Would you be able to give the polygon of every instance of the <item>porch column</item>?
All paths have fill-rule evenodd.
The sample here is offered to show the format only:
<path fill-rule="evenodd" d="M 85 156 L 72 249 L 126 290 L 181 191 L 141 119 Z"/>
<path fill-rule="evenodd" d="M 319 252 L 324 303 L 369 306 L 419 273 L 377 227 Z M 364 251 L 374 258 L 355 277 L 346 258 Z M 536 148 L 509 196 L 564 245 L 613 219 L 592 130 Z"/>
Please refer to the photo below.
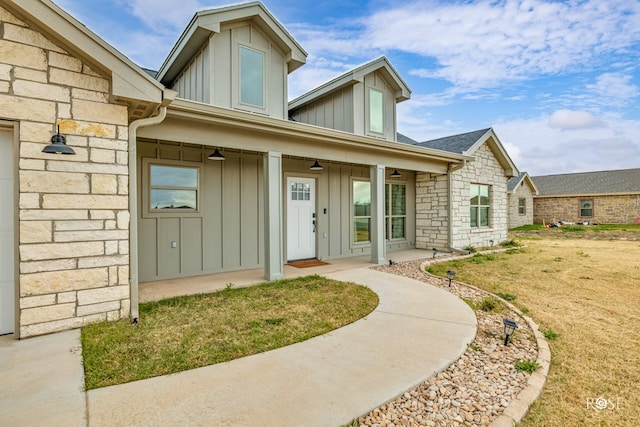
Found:
<path fill-rule="evenodd" d="M 385 192 L 385 165 L 375 165 L 370 167 L 371 203 L 371 262 L 375 264 L 384 264 L 386 256 L 385 233 L 385 208 L 384 204 Z"/>
<path fill-rule="evenodd" d="M 283 278 L 283 212 L 282 177 L 282 155 L 278 152 L 266 152 L 263 158 L 264 180 L 264 221 L 265 235 L 264 250 L 265 260 L 264 267 L 266 280 L 275 280 Z"/>

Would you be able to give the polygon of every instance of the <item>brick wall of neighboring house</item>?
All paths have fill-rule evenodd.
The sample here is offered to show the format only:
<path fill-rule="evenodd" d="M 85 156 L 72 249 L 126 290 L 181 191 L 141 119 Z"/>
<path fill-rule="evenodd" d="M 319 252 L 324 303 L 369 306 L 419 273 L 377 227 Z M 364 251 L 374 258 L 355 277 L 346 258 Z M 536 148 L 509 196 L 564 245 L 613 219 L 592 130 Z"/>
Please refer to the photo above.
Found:
<path fill-rule="evenodd" d="M 78 327 L 90 322 L 108 319 L 114 320 L 128 315 L 130 302 L 128 280 L 129 275 L 128 146 L 128 130 L 127 107 L 110 102 L 110 80 L 93 70 L 82 61 L 51 41 L 48 37 L 0 7 L 0 118 L 11 121 L 19 130 L 19 325 L 20 336 L 25 337 Z M 57 125 L 76 155 L 72 156 L 45 154 L 40 151 L 49 141 Z"/>
<path fill-rule="evenodd" d="M 507 240 L 508 231 L 507 180 L 503 169 L 488 146 L 484 144 L 473 153 L 475 160 L 467 163 L 465 167 L 452 173 L 453 233 L 452 247 L 457 249 L 461 249 L 467 246 L 482 247 L 489 246 L 492 239 L 495 245 Z M 478 184 L 489 185 L 491 190 L 490 221 L 490 227 L 471 228 L 470 217 L 470 202 L 469 197 L 471 184 Z"/>
<path fill-rule="evenodd" d="M 416 178 L 416 247 L 422 249 L 430 249 L 433 247 L 444 248 L 448 247 L 448 218 L 449 214 L 448 193 L 448 186 L 447 175 L 440 175 L 425 173 L 417 173 Z"/>
<path fill-rule="evenodd" d="M 640 216 L 640 195 L 613 195 L 566 197 L 539 197 L 534 198 L 534 221 L 537 223 L 547 223 L 561 221 L 573 222 L 588 221 L 604 224 L 634 224 Z M 593 216 L 587 217 L 580 216 L 580 200 L 593 200 Z"/>
<path fill-rule="evenodd" d="M 508 194 L 508 200 L 509 208 L 508 206 L 509 218 L 509 228 L 519 227 L 525 225 L 532 224 L 534 220 L 534 206 L 533 193 L 530 186 L 524 182 L 512 193 Z M 525 214 L 519 214 L 519 199 L 525 199 Z"/>

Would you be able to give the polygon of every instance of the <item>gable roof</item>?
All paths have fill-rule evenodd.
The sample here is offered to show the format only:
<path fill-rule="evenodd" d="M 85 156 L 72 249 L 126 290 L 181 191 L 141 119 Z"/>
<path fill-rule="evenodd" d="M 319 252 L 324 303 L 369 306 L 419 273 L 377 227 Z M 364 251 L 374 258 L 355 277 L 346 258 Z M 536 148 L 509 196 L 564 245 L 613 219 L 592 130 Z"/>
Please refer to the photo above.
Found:
<path fill-rule="evenodd" d="M 173 97 L 173 91 L 167 89 L 129 59 L 110 45 L 65 11 L 49 0 L 28 1 L 20 0 L 4 0 L 3 5 L 23 19 L 43 31 L 57 43 L 98 71 L 102 72 L 111 78 L 112 93 L 115 98 L 129 103 L 129 116 L 131 120 L 148 116 L 161 104 L 169 103 Z"/>
<path fill-rule="evenodd" d="M 592 195 L 601 194 L 640 194 L 640 168 L 635 169 L 615 170 L 552 175 L 532 177 L 532 179 L 538 189 L 538 197 L 545 196 Z"/>
<path fill-rule="evenodd" d="M 170 86 L 179 74 L 206 42 L 212 34 L 221 32 L 221 24 L 247 20 L 251 20 L 258 27 L 267 34 L 270 39 L 281 49 L 287 59 L 288 71 L 290 73 L 301 66 L 306 62 L 307 53 L 265 7 L 260 1 L 200 11 L 197 11 L 177 41 L 158 72 L 157 77 L 163 84 Z"/>
<path fill-rule="evenodd" d="M 364 77 L 370 73 L 378 71 L 384 76 L 386 81 L 391 85 L 395 98 L 396 102 L 401 102 L 410 98 L 411 94 L 411 90 L 398 73 L 387 58 L 383 56 L 345 73 L 326 83 L 300 96 L 289 102 L 289 109 L 292 110 L 311 103 L 343 88 L 364 81 Z"/>
<path fill-rule="evenodd" d="M 538 194 L 537 188 L 531 178 L 527 172 L 521 172 L 518 176 L 514 176 L 507 181 L 507 192 L 512 193 L 519 187 L 521 183 L 526 182 L 530 187 L 534 195 Z"/>
<path fill-rule="evenodd" d="M 517 168 L 506 151 L 492 128 L 487 128 L 479 130 L 451 136 L 431 140 L 418 143 L 419 146 L 451 152 L 459 154 L 472 156 L 477 149 L 486 143 L 494 154 L 497 160 L 503 168 L 507 176 L 516 176 L 520 173 Z"/>

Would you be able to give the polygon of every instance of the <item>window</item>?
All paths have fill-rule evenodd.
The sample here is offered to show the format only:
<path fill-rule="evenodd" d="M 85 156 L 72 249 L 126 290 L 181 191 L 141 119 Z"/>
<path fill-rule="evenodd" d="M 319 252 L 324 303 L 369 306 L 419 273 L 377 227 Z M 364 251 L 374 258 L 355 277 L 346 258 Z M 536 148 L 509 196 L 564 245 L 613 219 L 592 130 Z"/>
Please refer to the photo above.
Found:
<path fill-rule="evenodd" d="M 311 193 L 311 185 L 307 183 L 291 183 L 291 201 L 309 201 Z"/>
<path fill-rule="evenodd" d="M 354 227 L 354 242 L 357 243 L 370 242 L 371 212 L 371 202 L 370 183 L 362 181 L 353 181 L 353 205 Z"/>
<path fill-rule="evenodd" d="M 525 215 L 526 213 L 526 199 L 524 198 L 519 198 L 518 203 L 518 211 L 519 215 Z"/>
<path fill-rule="evenodd" d="M 240 49 L 240 103 L 258 107 L 264 107 L 264 79 L 265 75 L 264 68 L 264 53 L 241 46 Z"/>
<path fill-rule="evenodd" d="M 369 130 L 372 132 L 382 134 L 384 133 L 383 101 L 383 93 L 377 90 L 370 88 L 369 91 Z"/>
<path fill-rule="evenodd" d="M 593 200 L 588 199 L 590 200 L 580 200 L 580 216 L 583 217 L 592 217 L 593 215 Z"/>
<path fill-rule="evenodd" d="M 150 211 L 175 210 L 190 211 L 194 211 L 198 209 L 198 195 L 199 169 L 195 167 L 182 167 L 162 165 L 150 165 Z"/>
<path fill-rule="evenodd" d="M 470 222 L 472 228 L 487 227 L 489 226 L 490 203 L 490 186 L 479 184 L 471 184 L 470 191 Z"/>
<path fill-rule="evenodd" d="M 402 184 L 385 184 L 385 211 L 386 229 L 385 231 L 386 239 L 405 239 L 406 210 L 406 186 Z"/>

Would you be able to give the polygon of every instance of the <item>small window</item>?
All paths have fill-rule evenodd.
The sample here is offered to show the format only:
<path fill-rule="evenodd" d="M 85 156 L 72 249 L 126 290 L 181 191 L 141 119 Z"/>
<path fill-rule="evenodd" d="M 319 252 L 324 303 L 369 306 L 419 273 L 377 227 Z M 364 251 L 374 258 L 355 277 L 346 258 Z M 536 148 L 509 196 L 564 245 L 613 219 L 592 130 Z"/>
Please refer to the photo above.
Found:
<path fill-rule="evenodd" d="M 309 201 L 311 196 L 311 185 L 307 183 L 291 183 L 291 201 Z"/>
<path fill-rule="evenodd" d="M 526 215 L 526 199 L 524 198 L 519 198 L 518 203 L 518 211 L 519 215 Z"/>
<path fill-rule="evenodd" d="M 353 241 L 356 243 L 361 243 L 370 242 L 371 220 L 371 200 L 370 183 L 362 181 L 353 181 L 353 204 L 354 232 Z"/>
<path fill-rule="evenodd" d="M 382 134 L 384 133 L 383 96 L 383 92 L 369 88 L 369 130 L 375 133 Z"/>
<path fill-rule="evenodd" d="M 489 227 L 490 203 L 490 186 L 479 184 L 471 184 L 470 191 L 470 224 L 472 228 Z"/>
<path fill-rule="evenodd" d="M 150 165 L 150 211 L 158 212 L 168 210 L 194 211 L 198 209 L 198 193 L 199 169 L 194 167 L 183 167 L 160 165 Z"/>
<path fill-rule="evenodd" d="M 592 217 L 593 215 L 593 200 L 580 200 L 580 216 L 583 217 Z"/>
<path fill-rule="evenodd" d="M 264 79 L 265 75 L 264 68 L 264 53 L 241 46 L 240 49 L 240 103 L 263 108 L 264 106 Z"/>
<path fill-rule="evenodd" d="M 385 184 L 385 199 L 386 239 L 405 239 L 406 221 L 406 186 L 402 184 Z"/>

